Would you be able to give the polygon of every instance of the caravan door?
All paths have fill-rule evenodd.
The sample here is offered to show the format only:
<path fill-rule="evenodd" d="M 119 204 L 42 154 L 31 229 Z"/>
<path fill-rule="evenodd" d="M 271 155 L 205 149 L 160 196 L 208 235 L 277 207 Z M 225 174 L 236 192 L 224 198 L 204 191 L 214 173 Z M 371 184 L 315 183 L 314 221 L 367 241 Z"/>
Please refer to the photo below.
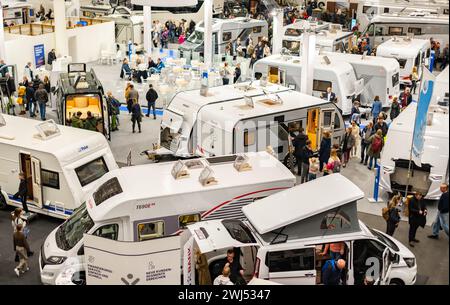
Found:
<path fill-rule="evenodd" d="M 315 248 L 313 245 L 312 247 L 300 248 L 282 250 L 276 249 L 278 250 L 271 251 L 266 254 L 266 265 L 268 266 L 269 276 L 268 280 L 287 285 L 315 285 L 316 283 L 317 272 L 315 268 Z"/>
<path fill-rule="evenodd" d="M 336 117 L 334 108 L 325 108 L 320 110 L 320 125 L 318 131 L 317 137 L 318 141 L 318 145 L 319 147 L 321 142 L 322 136 L 324 131 L 330 131 L 332 135 L 334 133 L 333 132 L 335 124 L 335 119 Z"/>
<path fill-rule="evenodd" d="M 38 207 L 41 208 L 43 207 L 43 194 L 42 190 L 41 173 L 41 165 L 40 160 L 34 157 L 31 157 L 31 164 L 32 178 L 33 200 Z"/>

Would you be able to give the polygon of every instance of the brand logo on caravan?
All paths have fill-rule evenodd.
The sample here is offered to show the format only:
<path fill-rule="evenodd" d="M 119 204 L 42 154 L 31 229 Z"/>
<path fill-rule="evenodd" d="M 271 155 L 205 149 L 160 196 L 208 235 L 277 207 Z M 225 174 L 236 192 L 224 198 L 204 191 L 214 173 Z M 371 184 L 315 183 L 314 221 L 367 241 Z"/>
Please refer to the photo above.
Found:
<path fill-rule="evenodd" d="M 79 152 L 80 153 L 89 149 L 88 145 L 87 145 L 80 147 Z"/>
<path fill-rule="evenodd" d="M 151 208 L 155 206 L 155 203 L 148 203 L 144 204 L 138 204 L 136 207 L 136 209 L 144 209 Z"/>

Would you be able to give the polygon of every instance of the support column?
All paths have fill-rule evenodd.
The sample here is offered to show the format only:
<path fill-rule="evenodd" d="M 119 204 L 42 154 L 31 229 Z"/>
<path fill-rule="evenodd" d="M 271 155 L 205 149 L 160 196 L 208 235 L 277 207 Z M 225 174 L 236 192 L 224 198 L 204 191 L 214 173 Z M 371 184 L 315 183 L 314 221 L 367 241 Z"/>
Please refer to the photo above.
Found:
<path fill-rule="evenodd" d="M 152 53 L 152 25 L 151 10 L 151 6 L 147 5 L 143 7 L 144 17 L 144 49 L 148 57 L 149 56 L 150 57 Z"/>
<path fill-rule="evenodd" d="M 213 55 L 212 34 L 213 36 L 212 29 L 212 18 L 213 4 L 213 0 L 205 0 L 204 21 L 204 61 L 205 65 L 209 68 L 211 68 L 213 63 Z"/>
<path fill-rule="evenodd" d="M 66 12 L 65 1 L 53 1 L 54 20 L 55 30 L 55 47 L 58 58 L 60 56 L 69 56 L 69 46 L 66 25 Z"/>
<path fill-rule="evenodd" d="M 5 42 L 4 35 L 3 16 L 3 11 L 1 3 L 0 5 L 0 59 L 6 60 L 5 55 L 6 57 Z"/>
<path fill-rule="evenodd" d="M 272 13 L 273 18 L 273 22 L 272 43 L 272 54 L 280 54 L 281 52 L 282 47 L 283 27 L 283 11 L 281 10 L 277 10 Z"/>
<path fill-rule="evenodd" d="M 302 38 L 302 55 L 301 59 L 302 63 L 301 78 L 301 92 L 311 96 L 313 92 L 314 65 L 316 53 L 315 49 L 316 45 L 316 37 L 314 33 L 308 31 L 304 31 Z"/>

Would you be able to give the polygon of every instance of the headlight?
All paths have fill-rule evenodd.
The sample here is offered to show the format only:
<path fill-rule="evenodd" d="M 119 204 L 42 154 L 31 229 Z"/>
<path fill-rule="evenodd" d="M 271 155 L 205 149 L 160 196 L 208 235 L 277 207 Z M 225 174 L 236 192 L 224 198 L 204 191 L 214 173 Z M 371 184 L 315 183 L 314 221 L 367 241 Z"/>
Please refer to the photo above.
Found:
<path fill-rule="evenodd" d="M 415 266 L 415 258 L 404 258 L 404 260 L 408 267 L 411 268 Z"/>
<path fill-rule="evenodd" d="M 52 256 L 48 258 L 47 261 L 50 264 L 56 264 L 54 265 L 62 264 L 66 259 L 66 257 L 56 256 Z"/>

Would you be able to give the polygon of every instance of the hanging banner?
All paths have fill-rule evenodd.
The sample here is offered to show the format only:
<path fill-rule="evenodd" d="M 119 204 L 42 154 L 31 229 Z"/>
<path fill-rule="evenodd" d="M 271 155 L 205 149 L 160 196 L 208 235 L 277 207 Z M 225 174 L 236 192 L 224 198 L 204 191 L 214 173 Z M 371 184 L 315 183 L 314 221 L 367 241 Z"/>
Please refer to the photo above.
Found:
<path fill-rule="evenodd" d="M 425 139 L 424 138 L 427 122 L 428 111 L 431 101 L 433 93 L 435 78 L 432 74 L 428 69 L 424 67 L 423 72 L 419 96 L 419 99 L 417 105 L 415 120 L 413 136 L 412 151 L 412 160 L 417 166 L 421 166 L 421 156 L 423 152 L 424 144 Z"/>
<path fill-rule="evenodd" d="M 45 65 L 45 59 L 44 44 L 34 45 L 35 68 L 38 68 Z"/>
<path fill-rule="evenodd" d="M 181 268 L 180 264 L 181 260 L 180 239 L 178 235 L 138 242 L 121 242 L 92 235 L 85 234 L 84 238 L 86 281 L 86 285 L 181 285 Z"/>

